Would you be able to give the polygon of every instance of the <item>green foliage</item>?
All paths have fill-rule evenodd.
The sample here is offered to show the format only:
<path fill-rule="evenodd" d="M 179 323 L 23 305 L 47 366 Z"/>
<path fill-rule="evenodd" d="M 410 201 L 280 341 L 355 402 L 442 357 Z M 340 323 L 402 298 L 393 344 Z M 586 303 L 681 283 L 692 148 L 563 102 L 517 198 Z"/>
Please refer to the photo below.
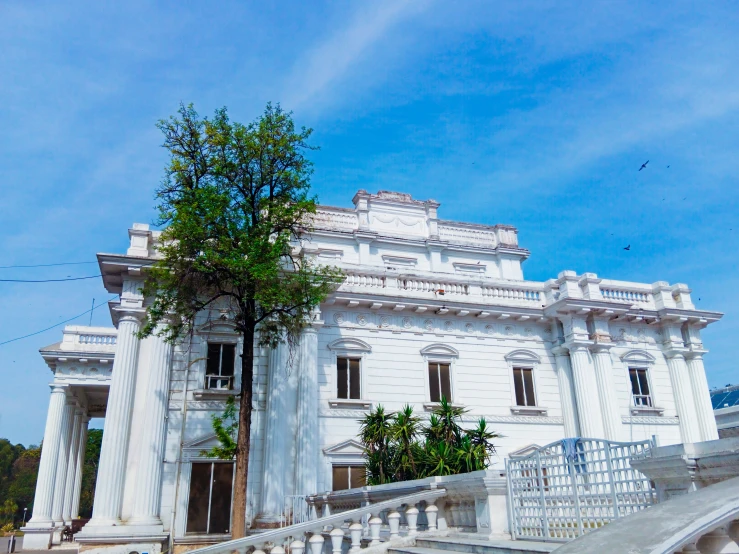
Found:
<path fill-rule="evenodd" d="M 99 429 L 89 429 L 87 438 L 85 459 L 83 467 L 82 486 L 80 501 L 79 512 L 80 517 L 87 518 L 91 517 L 96 484 L 98 467 L 102 442 L 103 430 Z"/>
<path fill-rule="evenodd" d="M 0 507 L 0 520 L 5 524 L 10 523 L 12 526 L 15 514 L 18 510 L 18 506 L 12 499 L 8 498 L 4 502 Z"/>
<path fill-rule="evenodd" d="M 489 458 L 496 452 L 492 439 L 502 436 L 489 429 L 484 418 L 480 419 L 476 427 L 467 430 L 460 427 L 459 420 L 466 410 L 452 405 L 443 397 L 439 405 L 434 409 L 427 424 L 423 425 L 420 418 L 414 415 L 411 407 L 407 405 L 398 413 L 387 413 L 380 404 L 361 421 L 360 439 L 365 447 L 366 458 L 367 484 L 372 485 L 416 479 L 432 476 L 452 475 L 486 469 L 489 465 Z"/>
<path fill-rule="evenodd" d="M 226 405 L 222 415 L 211 414 L 212 427 L 219 442 L 219 446 L 214 446 L 209 451 L 201 450 L 201 455 L 211 458 L 227 460 L 231 460 L 235 458 L 237 450 L 237 443 L 238 421 L 236 411 L 235 399 L 230 395 L 226 401 Z"/>

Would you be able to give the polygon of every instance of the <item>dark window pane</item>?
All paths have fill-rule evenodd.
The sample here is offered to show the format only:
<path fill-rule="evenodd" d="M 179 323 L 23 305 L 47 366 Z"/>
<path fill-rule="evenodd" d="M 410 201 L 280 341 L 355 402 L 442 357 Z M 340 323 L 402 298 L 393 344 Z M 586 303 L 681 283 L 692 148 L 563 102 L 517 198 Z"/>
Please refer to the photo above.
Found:
<path fill-rule="evenodd" d="M 636 370 L 630 368 L 629 372 L 632 390 L 632 394 L 636 395 L 640 395 L 639 385 L 636 373 Z"/>
<path fill-rule="evenodd" d="M 207 362 L 206 369 L 206 374 L 211 375 L 219 375 L 219 366 L 221 349 L 221 345 L 217 344 L 209 343 L 208 346 Z"/>
<path fill-rule="evenodd" d="M 332 482 L 334 491 L 343 490 L 349 488 L 349 470 L 348 466 L 333 466 L 333 477 Z"/>
<path fill-rule="evenodd" d="M 516 398 L 516 403 L 518 406 L 522 406 L 526 405 L 525 402 L 524 390 L 522 370 L 519 368 L 513 368 L 514 378 L 514 386 Z"/>
<path fill-rule="evenodd" d="M 646 370 L 638 370 L 638 377 L 642 395 L 650 395 L 649 388 Z"/>
<path fill-rule="evenodd" d="M 230 529 L 231 501 L 232 489 L 233 464 L 229 463 L 215 463 L 213 471 L 213 482 L 211 499 L 210 520 L 209 533 L 228 533 Z"/>
<path fill-rule="evenodd" d="M 222 345 L 223 351 L 222 356 L 221 371 L 221 375 L 228 376 L 234 376 L 235 350 L 235 345 L 224 344 Z"/>
<path fill-rule="evenodd" d="M 186 533 L 207 533 L 208 506 L 210 491 L 211 467 L 211 463 L 193 463 L 190 482 Z"/>
<path fill-rule="evenodd" d="M 348 371 L 348 359 L 344 358 L 337 358 L 337 398 L 344 399 L 348 398 L 348 385 L 347 381 Z"/>
<path fill-rule="evenodd" d="M 450 368 L 450 364 L 439 364 L 441 390 L 441 394 L 447 399 L 445 400 L 452 401 L 451 387 Z"/>
<path fill-rule="evenodd" d="M 535 398 L 533 380 L 533 373 L 532 369 L 522 369 L 522 373 L 524 382 L 524 387 L 527 401 L 526 405 L 531 406 L 536 406 Z"/>
<path fill-rule="evenodd" d="M 366 485 L 366 471 L 364 467 L 360 466 L 351 466 L 350 469 L 350 488 L 357 488 L 362 487 Z"/>
<path fill-rule="evenodd" d="M 438 364 L 434 363 L 429 363 L 429 374 L 430 396 L 430 400 L 433 402 L 439 402 L 440 400 L 439 373 L 438 368 Z"/>
<path fill-rule="evenodd" d="M 350 375 L 350 394 L 349 398 L 354 399 L 361 399 L 360 388 L 360 359 L 349 359 Z"/>

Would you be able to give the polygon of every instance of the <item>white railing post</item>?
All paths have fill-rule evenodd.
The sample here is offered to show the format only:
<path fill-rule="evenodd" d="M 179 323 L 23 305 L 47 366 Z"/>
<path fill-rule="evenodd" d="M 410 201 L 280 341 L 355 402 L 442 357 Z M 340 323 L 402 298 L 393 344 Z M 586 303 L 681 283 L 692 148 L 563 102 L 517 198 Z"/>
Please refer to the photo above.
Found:
<path fill-rule="evenodd" d="M 419 511 L 414 505 L 410 505 L 405 511 L 406 519 L 408 523 L 408 534 L 413 535 L 417 534 L 417 522 Z"/>
<path fill-rule="evenodd" d="M 438 508 L 434 503 L 429 502 L 425 508 L 425 512 L 428 524 L 428 530 L 433 531 L 437 530 L 437 522 Z"/>
<path fill-rule="evenodd" d="M 332 554 L 341 554 L 343 538 L 344 538 L 344 530 L 339 527 L 334 527 L 330 533 L 330 538 L 332 546 Z"/>
<path fill-rule="evenodd" d="M 358 552 L 361 548 L 361 540 L 363 529 L 362 524 L 355 519 L 349 527 L 349 531 L 351 540 L 351 546 L 349 552 Z"/>
<path fill-rule="evenodd" d="M 286 554 L 284 547 L 278 544 L 271 548 L 270 553 L 271 554 Z"/>
<path fill-rule="evenodd" d="M 377 514 L 373 514 L 368 523 L 370 528 L 371 545 L 376 545 L 380 543 L 380 533 L 382 521 Z"/>
<path fill-rule="evenodd" d="M 320 532 L 314 532 L 308 541 L 311 554 L 322 554 L 324 543 L 324 538 Z"/>
<path fill-rule="evenodd" d="M 400 520 L 401 516 L 394 508 L 387 516 L 390 533 L 390 539 L 395 538 L 399 536 L 399 532 Z"/>
<path fill-rule="evenodd" d="M 305 550 L 305 545 L 304 541 L 296 540 L 291 543 L 290 544 L 290 554 L 304 554 Z"/>

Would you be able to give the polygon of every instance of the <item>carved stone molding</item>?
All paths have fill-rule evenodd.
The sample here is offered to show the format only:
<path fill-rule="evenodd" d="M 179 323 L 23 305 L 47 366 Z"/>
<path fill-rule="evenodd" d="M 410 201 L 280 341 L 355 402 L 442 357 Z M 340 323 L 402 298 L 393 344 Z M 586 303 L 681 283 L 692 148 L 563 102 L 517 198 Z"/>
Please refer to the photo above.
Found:
<path fill-rule="evenodd" d="M 661 425 L 679 425 L 679 419 L 676 417 L 643 416 L 622 416 L 622 423 L 627 424 Z"/>

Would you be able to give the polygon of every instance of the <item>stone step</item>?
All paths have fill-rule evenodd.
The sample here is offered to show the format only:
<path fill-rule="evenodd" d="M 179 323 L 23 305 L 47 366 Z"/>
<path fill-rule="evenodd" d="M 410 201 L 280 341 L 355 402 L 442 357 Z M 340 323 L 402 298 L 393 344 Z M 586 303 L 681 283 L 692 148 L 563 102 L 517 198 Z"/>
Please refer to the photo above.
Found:
<path fill-rule="evenodd" d="M 491 540 L 454 535 L 449 537 L 429 538 L 418 538 L 414 547 L 389 548 L 389 554 L 440 554 L 440 551 L 445 551 L 469 554 L 545 554 L 553 551 L 560 545 L 558 544 L 523 541 L 501 540 Z"/>

